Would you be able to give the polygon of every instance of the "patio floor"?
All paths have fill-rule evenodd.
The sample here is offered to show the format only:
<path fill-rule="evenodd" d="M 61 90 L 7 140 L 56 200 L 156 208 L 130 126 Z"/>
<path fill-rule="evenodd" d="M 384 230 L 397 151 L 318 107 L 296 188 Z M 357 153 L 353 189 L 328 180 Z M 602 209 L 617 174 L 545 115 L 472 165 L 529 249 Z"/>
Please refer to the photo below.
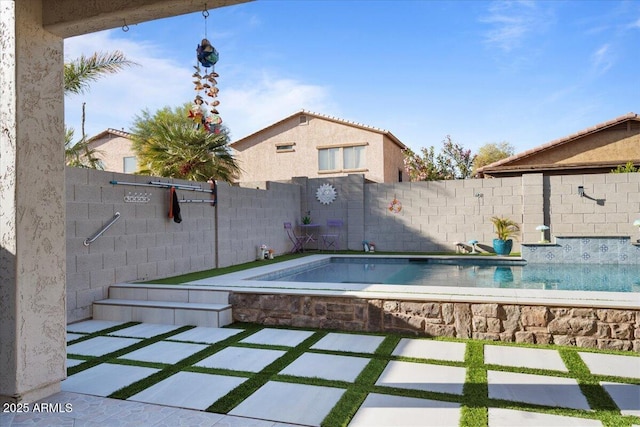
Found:
<path fill-rule="evenodd" d="M 92 320 L 68 325 L 68 378 L 62 384 L 62 391 L 38 403 L 31 403 L 29 413 L 0 412 L 0 426 L 244 426 L 268 427 L 336 425 L 365 426 L 453 426 L 463 425 L 514 426 L 567 426 L 640 425 L 640 357 L 636 354 L 609 354 L 576 348 L 556 347 L 538 348 L 474 341 L 435 340 L 386 334 L 364 334 L 241 325 L 221 328 L 125 323 Z"/>

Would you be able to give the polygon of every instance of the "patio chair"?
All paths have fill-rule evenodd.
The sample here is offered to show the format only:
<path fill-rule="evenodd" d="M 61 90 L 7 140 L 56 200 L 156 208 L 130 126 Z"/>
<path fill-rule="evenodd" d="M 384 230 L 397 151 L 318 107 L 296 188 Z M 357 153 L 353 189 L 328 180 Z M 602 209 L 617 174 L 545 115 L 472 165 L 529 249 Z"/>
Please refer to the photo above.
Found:
<path fill-rule="evenodd" d="M 328 219 L 327 222 L 327 232 L 320 235 L 322 243 L 323 250 L 328 250 L 332 248 L 334 252 L 339 250 L 339 245 L 342 232 L 343 220 L 337 219 Z"/>
<path fill-rule="evenodd" d="M 291 248 L 290 253 L 294 253 L 303 252 L 303 245 L 306 240 L 306 236 L 300 236 L 296 234 L 290 222 L 284 222 L 284 228 L 286 231 L 289 238 L 293 245 L 292 250 Z"/>

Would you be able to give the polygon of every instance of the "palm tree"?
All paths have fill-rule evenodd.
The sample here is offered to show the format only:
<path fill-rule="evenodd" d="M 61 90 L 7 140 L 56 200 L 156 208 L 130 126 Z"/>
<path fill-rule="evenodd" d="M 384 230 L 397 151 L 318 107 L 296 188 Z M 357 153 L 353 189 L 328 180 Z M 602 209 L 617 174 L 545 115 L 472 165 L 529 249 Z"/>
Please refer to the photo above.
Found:
<path fill-rule="evenodd" d="M 85 137 L 73 143 L 74 129 L 67 128 L 65 131 L 65 161 L 66 165 L 74 167 L 104 170 L 104 166 L 101 160 L 95 155 L 99 153 L 99 151 L 90 147 Z"/>
<path fill-rule="evenodd" d="M 202 128 L 195 127 L 192 121 L 179 119 L 175 120 L 155 120 L 145 111 L 146 119 L 138 117 L 134 124 L 134 130 L 132 134 L 133 147 L 137 154 L 140 174 L 168 177 L 197 181 L 220 180 L 231 182 L 237 178 L 240 170 L 228 147 L 229 138 L 227 129 L 223 129 L 220 133 L 212 133 Z M 168 113 L 166 108 L 163 112 Z"/>
<path fill-rule="evenodd" d="M 88 57 L 83 55 L 72 61 L 64 64 L 64 89 L 65 95 L 82 94 L 89 90 L 90 83 L 107 74 L 113 74 L 129 66 L 138 64 L 127 59 L 122 52 L 116 50 L 108 53 L 95 53 Z M 83 103 L 82 114 L 82 134 L 80 140 L 73 142 L 74 129 L 65 129 L 65 154 L 66 164 L 70 166 L 99 169 L 103 169 L 102 162 L 95 156 L 98 152 L 90 147 L 84 131 L 85 116 L 84 111 L 85 107 Z"/>
<path fill-rule="evenodd" d="M 88 57 L 82 55 L 78 58 L 70 62 L 64 64 L 64 87 L 65 95 L 70 94 L 79 94 L 84 93 L 89 90 L 89 83 L 97 80 L 107 74 L 114 74 L 122 70 L 123 68 L 137 64 L 127 59 L 121 51 L 116 50 L 108 53 L 97 52 Z"/>

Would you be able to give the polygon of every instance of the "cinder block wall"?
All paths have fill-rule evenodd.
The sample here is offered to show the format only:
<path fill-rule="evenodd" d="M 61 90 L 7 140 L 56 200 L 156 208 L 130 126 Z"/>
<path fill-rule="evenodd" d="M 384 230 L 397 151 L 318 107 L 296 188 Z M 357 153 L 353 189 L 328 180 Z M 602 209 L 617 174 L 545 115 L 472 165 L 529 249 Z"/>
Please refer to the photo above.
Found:
<path fill-rule="evenodd" d="M 640 217 L 640 173 L 624 173 L 622 174 L 603 174 L 548 177 L 549 197 L 549 214 L 551 230 L 553 234 L 561 236 L 612 236 L 629 235 L 633 242 L 640 238 L 639 229 L 631 224 Z M 578 196 L 578 186 L 584 186 L 585 197 Z"/>
<path fill-rule="evenodd" d="M 522 179 L 518 178 L 507 178 L 498 180 L 469 180 L 383 184 L 366 184 L 365 189 L 365 236 L 366 240 L 375 242 L 377 249 L 387 251 L 432 251 L 453 250 L 453 242 L 466 242 L 477 239 L 480 248 L 490 248 L 494 237 L 493 226 L 489 219 L 493 216 L 503 216 L 511 218 L 521 225 L 524 221 L 523 204 L 524 199 Z M 398 213 L 389 209 L 391 203 L 395 198 L 401 203 L 402 208 Z M 516 242 L 514 250 L 520 250 Z"/>
<path fill-rule="evenodd" d="M 301 188 L 297 185 L 268 182 L 265 190 L 232 186 L 221 184 L 218 189 L 218 240 L 220 246 L 218 252 L 218 266 L 223 267 L 248 262 L 256 259 L 258 246 L 265 244 L 279 254 L 284 253 L 290 250 L 291 244 L 283 227 L 283 222 L 291 222 L 295 224 L 300 215 L 301 197 Z"/>
<path fill-rule="evenodd" d="M 218 211 L 208 203 L 180 203 L 182 222 L 178 224 L 168 217 L 169 205 L 169 189 L 109 184 L 111 180 L 127 182 L 147 183 L 151 181 L 171 182 L 194 185 L 198 183 L 160 178 L 120 174 L 77 168 L 66 168 L 67 304 L 68 322 L 92 317 L 92 301 L 107 298 L 109 286 L 117 283 L 166 277 L 247 262 L 256 259 L 256 247 L 265 242 L 280 253 L 288 250 L 288 241 L 283 229 L 282 222 L 296 219 L 300 210 L 300 186 L 269 183 L 269 191 L 219 185 L 218 192 Z M 85 246 L 83 242 L 98 231 L 117 213 L 121 214 L 120 219 L 92 244 Z M 210 197 L 208 193 L 176 190 L 180 199 L 206 199 Z M 150 196 L 149 203 L 127 203 L 124 196 L 137 194 Z M 209 188 L 208 183 L 199 183 L 204 190 Z"/>
<path fill-rule="evenodd" d="M 513 250 L 520 251 L 520 243 L 535 243 L 541 237 L 535 226 L 542 224 L 551 226 L 546 237 L 561 236 L 632 236 L 632 240 L 640 239 L 640 233 L 631 223 L 640 216 L 640 174 L 609 174 L 543 177 L 540 173 L 516 178 L 382 184 L 365 182 L 363 174 L 337 178 L 295 178 L 292 183 L 263 183 L 251 188 L 219 184 L 217 212 L 209 203 L 181 203 L 183 221 L 179 224 L 168 218 L 169 190 L 109 184 L 111 180 L 144 183 L 168 179 L 119 174 L 84 169 L 66 168 L 67 222 L 67 305 L 68 321 L 90 318 L 92 302 L 107 297 L 108 287 L 114 283 L 159 278 L 243 263 L 256 259 L 257 247 L 265 243 L 279 253 L 287 252 L 292 247 L 283 229 L 283 221 L 300 224 L 302 217 L 309 211 L 313 222 L 324 225 L 329 218 L 344 219 L 345 225 L 340 247 L 362 251 L 362 240 L 375 242 L 378 250 L 403 252 L 424 251 L 451 251 L 455 241 L 478 240 L 480 249 L 490 250 L 495 235 L 490 220 L 491 216 L 507 216 L 523 226 L 521 235 Z M 337 194 L 336 200 L 327 206 L 316 199 L 317 188 L 324 183 L 333 184 Z M 107 232 L 88 247 L 82 243 L 112 218 L 117 211 L 122 217 Z M 124 199 L 129 193 L 150 194 L 150 203 L 125 203 Z M 179 197 L 190 199 L 207 198 L 208 194 L 178 190 Z M 396 213 L 389 211 L 389 204 L 395 198 L 401 202 L 402 210 Z M 586 197 L 578 197 L 578 185 L 584 186 Z"/>

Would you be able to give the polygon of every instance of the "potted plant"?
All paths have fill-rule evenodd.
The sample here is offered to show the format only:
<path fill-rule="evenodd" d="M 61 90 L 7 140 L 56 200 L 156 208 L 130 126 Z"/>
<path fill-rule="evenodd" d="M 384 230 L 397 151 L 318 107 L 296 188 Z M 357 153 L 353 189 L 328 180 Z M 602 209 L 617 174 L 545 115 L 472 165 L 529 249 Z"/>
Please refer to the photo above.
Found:
<path fill-rule="evenodd" d="M 509 255 L 511 252 L 513 244 L 511 237 L 516 235 L 520 230 L 519 225 L 511 219 L 502 217 L 492 217 L 491 221 L 494 225 L 497 238 L 493 240 L 493 247 L 496 254 L 501 255 Z"/>

